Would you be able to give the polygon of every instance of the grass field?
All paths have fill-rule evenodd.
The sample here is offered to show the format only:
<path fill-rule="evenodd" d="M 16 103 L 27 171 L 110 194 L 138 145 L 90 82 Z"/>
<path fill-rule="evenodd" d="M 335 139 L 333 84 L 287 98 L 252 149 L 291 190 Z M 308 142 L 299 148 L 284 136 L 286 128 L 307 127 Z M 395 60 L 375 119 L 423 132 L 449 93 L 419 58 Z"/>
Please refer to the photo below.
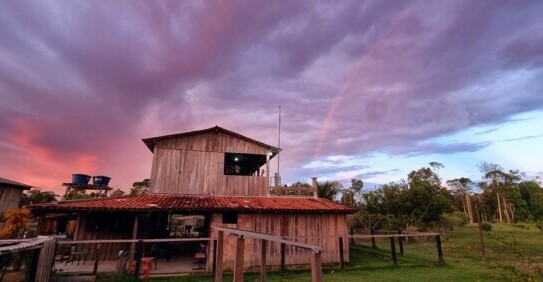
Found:
<path fill-rule="evenodd" d="M 324 267 L 323 272 L 324 281 L 440 281 L 518 281 L 527 279 L 529 274 L 534 281 L 543 281 L 543 273 L 537 272 L 537 268 L 543 268 L 543 233 L 532 225 L 527 224 L 501 225 L 495 224 L 492 231 L 485 236 L 487 257 L 481 257 L 478 229 L 476 225 L 468 225 L 449 232 L 443 235 L 443 251 L 445 260 L 444 264 L 437 265 L 437 250 L 434 242 L 422 239 L 415 243 L 405 244 L 405 256 L 398 256 L 398 265 L 393 265 L 390 261 L 389 240 L 378 241 L 378 249 L 372 249 L 367 242 L 360 242 L 351 249 L 350 263 L 343 270 L 339 269 L 339 265 Z M 292 270 L 284 272 L 268 272 L 268 281 L 310 281 L 310 270 Z M 171 278 L 151 278 L 147 281 L 213 281 L 213 276 L 188 276 Z M 258 281 L 259 273 L 247 273 L 244 281 Z M 99 281 L 130 281 L 125 279 L 104 279 Z M 225 276 L 225 281 L 231 281 L 232 276 Z"/>

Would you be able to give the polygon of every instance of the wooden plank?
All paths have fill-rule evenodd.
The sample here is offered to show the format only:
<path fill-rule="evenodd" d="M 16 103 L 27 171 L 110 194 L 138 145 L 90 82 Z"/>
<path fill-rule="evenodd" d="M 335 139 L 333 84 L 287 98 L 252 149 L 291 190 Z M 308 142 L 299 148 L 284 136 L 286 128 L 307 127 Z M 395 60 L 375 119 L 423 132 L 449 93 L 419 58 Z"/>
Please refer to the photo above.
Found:
<path fill-rule="evenodd" d="M 340 236 L 339 239 L 339 251 L 340 261 L 340 265 L 341 269 L 344 269 L 344 256 L 343 241 L 343 237 Z"/>
<path fill-rule="evenodd" d="M 236 240 L 236 251 L 235 255 L 234 266 L 233 281 L 236 282 L 243 282 L 244 262 L 244 256 L 245 240 L 243 236 L 239 236 Z"/>
<path fill-rule="evenodd" d="M 366 235 L 355 235 L 353 236 L 349 235 L 349 237 L 356 238 L 373 238 L 371 237 L 378 238 L 388 238 L 395 237 L 393 238 L 400 237 L 429 237 L 439 235 L 439 233 L 404 233 L 400 234 L 386 234 Z"/>
<path fill-rule="evenodd" d="M 51 271 L 53 264 L 56 247 L 56 239 L 49 239 L 44 242 L 43 247 L 40 252 L 40 255 L 37 267 L 36 276 L 36 282 L 48 282 L 50 279 Z"/>

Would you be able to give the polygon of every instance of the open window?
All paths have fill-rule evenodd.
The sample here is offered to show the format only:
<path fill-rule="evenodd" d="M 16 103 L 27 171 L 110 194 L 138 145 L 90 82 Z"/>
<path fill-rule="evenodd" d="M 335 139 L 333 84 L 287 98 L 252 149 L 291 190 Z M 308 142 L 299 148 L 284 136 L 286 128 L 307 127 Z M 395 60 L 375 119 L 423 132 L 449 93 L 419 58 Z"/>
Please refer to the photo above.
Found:
<path fill-rule="evenodd" d="M 260 168 L 266 164 L 266 155 L 251 154 L 233 153 L 225 153 L 224 174 L 227 175 L 257 176 L 261 175 Z"/>

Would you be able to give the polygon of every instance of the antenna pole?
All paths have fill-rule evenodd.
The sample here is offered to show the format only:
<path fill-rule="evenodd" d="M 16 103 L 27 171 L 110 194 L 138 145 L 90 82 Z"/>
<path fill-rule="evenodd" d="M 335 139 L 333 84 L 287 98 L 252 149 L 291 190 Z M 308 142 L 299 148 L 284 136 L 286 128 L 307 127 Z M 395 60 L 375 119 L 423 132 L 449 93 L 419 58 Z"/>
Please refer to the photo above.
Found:
<path fill-rule="evenodd" d="M 279 110 L 279 118 L 278 135 L 278 147 L 280 150 L 281 142 L 281 106 L 278 106 Z M 280 167 L 280 155 L 278 152 L 277 158 L 278 162 L 277 163 L 277 171 L 279 177 Z"/>

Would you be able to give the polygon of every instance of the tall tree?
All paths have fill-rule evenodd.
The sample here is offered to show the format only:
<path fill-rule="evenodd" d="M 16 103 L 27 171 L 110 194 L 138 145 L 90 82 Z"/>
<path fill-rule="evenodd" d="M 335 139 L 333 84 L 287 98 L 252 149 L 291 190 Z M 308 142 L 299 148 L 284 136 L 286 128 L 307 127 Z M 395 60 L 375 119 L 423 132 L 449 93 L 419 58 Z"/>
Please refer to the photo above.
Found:
<path fill-rule="evenodd" d="M 352 179 L 351 182 L 351 187 L 342 191 L 341 202 L 342 204 L 353 207 L 359 206 L 362 204 L 363 198 L 363 190 L 362 190 L 364 185 L 363 181 L 358 179 Z"/>
<path fill-rule="evenodd" d="M 470 189 L 471 179 L 462 177 L 454 179 L 447 181 L 447 185 L 456 193 L 458 194 L 461 200 L 464 213 L 470 223 L 474 223 L 474 218 L 471 201 L 470 194 Z"/>

